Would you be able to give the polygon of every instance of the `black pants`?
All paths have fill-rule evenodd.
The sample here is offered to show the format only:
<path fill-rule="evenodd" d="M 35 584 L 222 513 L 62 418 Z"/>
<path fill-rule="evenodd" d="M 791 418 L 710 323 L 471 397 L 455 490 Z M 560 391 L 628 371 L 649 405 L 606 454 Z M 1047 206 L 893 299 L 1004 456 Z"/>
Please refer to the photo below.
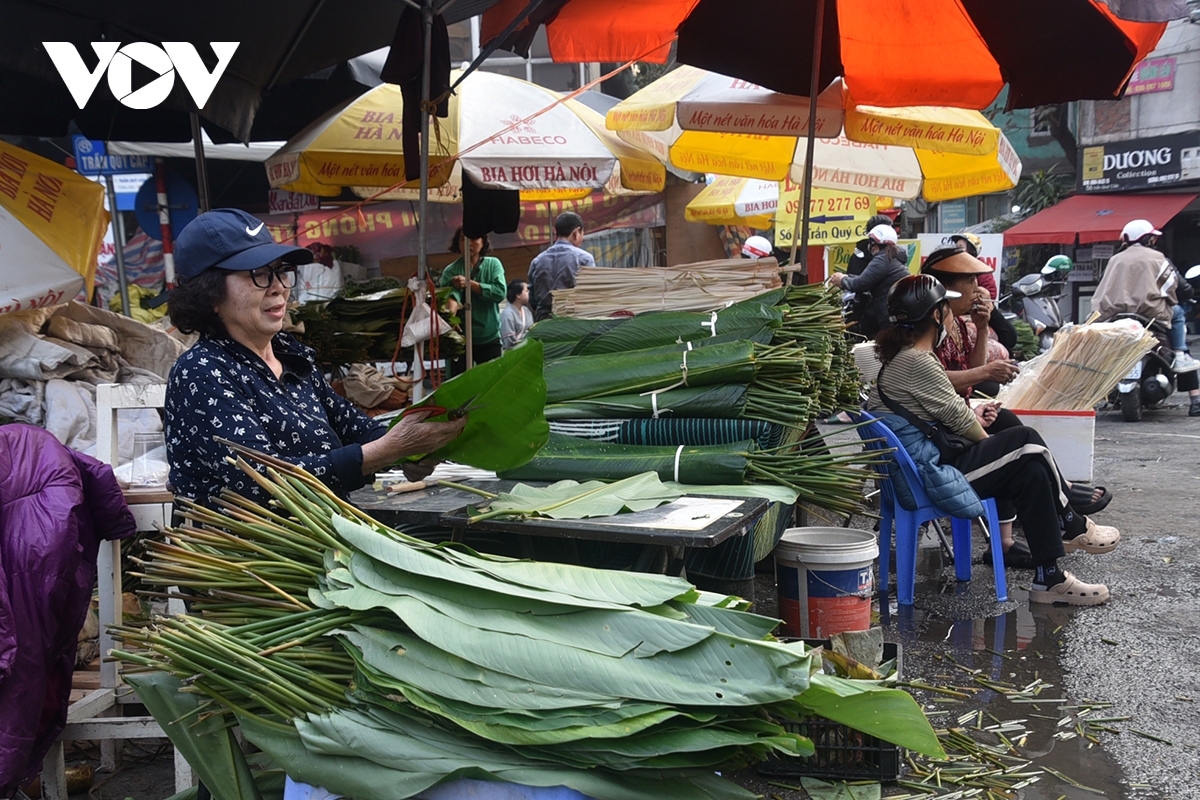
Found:
<path fill-rule="evenodd" d="M 990 437 L 1008 428 L 1021 427 L 1024 425 L 1015 413 L 1004 407 L 997 410 L 997 417 L 986 430 Z M 1016 516 L 1016 510 L 1008 501 L 997 499 L 998 518 L 1004 522 L 1012 521 Z"/>
<path fill-rule="evenodd" d="M 486 343 L 474 343 L 472 348 L 473 354 L 473 365 L 496 359 L 500 357 L 502 353 L 501 343 L 499 339 Z M 462 374 L 466 371 L 466 358 L 465 353 L 451 362 L 451 376 L 456 376 Z"/>
<path fill-rule="evenodd" d="M 991 497 L 1013 509 L 1023 528 L 1035 564 L 1048 566 L 1064 555 L 1063 532 L 1072 537 L 1084 532 L 1087 522 L 1070 508 L 1067 496 L 1068 488 L 1040 434 L 1033 429 L 1023 425 L 999 431 L 978 443 L 954 460 L 953 465 L 963 473 L 981 498 Z"/>

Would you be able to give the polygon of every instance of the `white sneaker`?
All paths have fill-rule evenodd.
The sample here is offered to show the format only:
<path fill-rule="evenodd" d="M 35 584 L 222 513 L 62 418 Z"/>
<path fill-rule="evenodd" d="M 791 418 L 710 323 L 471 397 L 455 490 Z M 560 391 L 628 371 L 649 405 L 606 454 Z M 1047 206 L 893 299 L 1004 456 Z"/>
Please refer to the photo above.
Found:
<path fill-rule="evenodd" d="M 1200 370 L 1200 360 L 1194 359 L 1188 352 L 1182 351 L 1176 354 L 1172 367 L 1173 371 L 1177 374 Z"/>

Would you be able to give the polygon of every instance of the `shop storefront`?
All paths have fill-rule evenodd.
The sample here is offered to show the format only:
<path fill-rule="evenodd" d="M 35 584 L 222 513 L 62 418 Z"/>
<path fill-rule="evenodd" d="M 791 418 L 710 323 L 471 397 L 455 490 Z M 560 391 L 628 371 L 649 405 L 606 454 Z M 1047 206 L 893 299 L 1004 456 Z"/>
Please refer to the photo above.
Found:
<path fill-rule="evenodd" d="M 1085 319 L 1090 310 L 1090 298 L 1106 264 L 1118 245 L 1121 229 L 1130 219 L 1145 218 L 1164 231 L 1159 246 L 1183 271 L 1200 260 L 1200 130 L 1177 134 L 1101 144 L 1080 149 L 1077 194 L 1027 219 L 1005 232 L 1005 245 L 1040 244 L 1061 244 L 1077 265 L 1071 276 L 1071 298 L 1073 319 Z"/>

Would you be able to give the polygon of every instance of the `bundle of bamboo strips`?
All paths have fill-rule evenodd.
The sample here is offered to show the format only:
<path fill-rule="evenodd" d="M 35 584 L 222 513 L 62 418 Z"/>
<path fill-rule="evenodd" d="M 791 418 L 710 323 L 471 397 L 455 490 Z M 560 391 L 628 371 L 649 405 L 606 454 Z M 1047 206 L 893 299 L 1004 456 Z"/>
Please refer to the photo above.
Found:
<path fill-rule="evenodd" d="M 1113 388 L 1147 352 L 1158 344 L 1156 337 L 1133 319 L 1104 323 L 1089 323 L 1065 328 L 1056 333 L 1052 349 L 1023 365 L 1020 376 L 1001 391 L 999 398 L 1008 408 L 1028 410 L 1078 411 L 1091 409 L 1106 398 Z"/>
<path fill-rule="evenodd" d="M 730 303 L 748 299 L 781 285 L 777 262 L 773 259 L 727 259 L 686 264 L 663 268 L 630 268 L 583 267 L 577 274 L 575 288 L 553 291 L 553 311 L 556 316 L 601 318 L 620 313 L 639 313 L 649 311 L 714 311 L 725 307 Z"/>

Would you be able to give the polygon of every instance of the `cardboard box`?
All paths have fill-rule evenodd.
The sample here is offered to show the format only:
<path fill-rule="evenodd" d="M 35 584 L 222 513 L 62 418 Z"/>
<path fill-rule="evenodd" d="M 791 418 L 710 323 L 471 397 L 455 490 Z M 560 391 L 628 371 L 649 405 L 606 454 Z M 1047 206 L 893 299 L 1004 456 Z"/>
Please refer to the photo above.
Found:
<path fill-rule="evenodd" d="M 1011 409 L 1025 425 L 1038 430 L 1052 452 L 1063 476 L 1069 481 L 1092 482 L 1093 470 L 1095 411 L 1048 411 Z"/>

